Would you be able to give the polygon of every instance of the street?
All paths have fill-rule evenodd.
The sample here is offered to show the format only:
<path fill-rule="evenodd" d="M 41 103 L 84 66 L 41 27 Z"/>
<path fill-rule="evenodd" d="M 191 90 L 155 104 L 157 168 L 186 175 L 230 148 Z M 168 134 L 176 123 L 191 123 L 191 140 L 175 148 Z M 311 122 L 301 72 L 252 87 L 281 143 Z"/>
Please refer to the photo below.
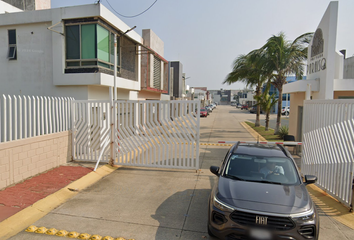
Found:
<path fill-rule="evenodd" d="M 219 166 L 229 147 L 224 146 L 200 145 L 200 171 L 190 170 L 160 169 L 127 167 L 121 167 L 95 184 L 83 190 L 77 195 L 32 225 L 66 230 L 81 233 L 97 234 L 102 236 L 123 237 L 127 239 L 146 240 L 186 239 L 190 240 L 201 239 L 215 239 L 209 237 L 207 231 L 207 214 L 208 196 L 217 177 L 208 170 L 211 165 Z M 255 119 L 255 114 L 229 106 L 218 106 L 208 117 L 200 119 L 200 142 L 213 144 L 220 140 L 235 140 L 252 141 L 256 140 L 240 125 L 240 122 Z M 321 222 L 320 235 L 320 240 L 347 239 L 354 239 L 354 230 L 342 224 L 323 211 L 319 209 Z M 60 239 L 59 237 L 42 234 L 30 233 L 23 231 L 10 239 L 16 240 L 41 239 Z"/>

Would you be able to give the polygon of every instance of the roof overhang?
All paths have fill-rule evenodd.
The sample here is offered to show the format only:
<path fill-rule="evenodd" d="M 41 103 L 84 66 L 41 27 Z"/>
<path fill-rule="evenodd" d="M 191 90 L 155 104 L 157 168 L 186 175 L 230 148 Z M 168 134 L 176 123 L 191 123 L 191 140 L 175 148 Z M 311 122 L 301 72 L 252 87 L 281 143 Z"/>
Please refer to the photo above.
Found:
<path fill-rule="evenodd" d="M 306 92 L 307 86 L 309 84 L 311 84 L 311 91 L 319 91 L 320 87 L 320 84 L 319 79 L 315 79 L 317 80 L 300 80 L 290 83 L 284 85 L 283 88 L 283 93 L 291 93 L 302 92 Z"/>

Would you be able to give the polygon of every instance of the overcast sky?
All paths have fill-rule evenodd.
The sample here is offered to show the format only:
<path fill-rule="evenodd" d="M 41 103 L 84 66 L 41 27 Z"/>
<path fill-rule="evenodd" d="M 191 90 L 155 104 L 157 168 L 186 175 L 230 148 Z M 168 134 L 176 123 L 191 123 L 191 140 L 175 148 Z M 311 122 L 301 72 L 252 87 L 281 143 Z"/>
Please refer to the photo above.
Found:
<path fill-rule="evenodd" d="M 141 35 L 142 29 L 152 29 L 164 42 L 164 57 L 170 61 L 180 61 L 183 65 L 183 70 L 188 78 L 186 84 L 196 87 L 206 87 L 211 90 L 220 89 L 241 89 L 245 86 L 239 83 L 228 85 L 221 84 L 231 70 L 233 61 L 238 55 L 247 53 L 262 46 L 269 37 L 283 31 L 289 40 L 293 40 L 298 36 L 306 32 L 314 32 L 327 8 L 330 1 L 326 0 L 158 0 L 152 8 L 140 16 L 133 18 L 118 17 L 130 26 L 137 26 L 135 31 Z M 354 55 L 354 37 L 353 20 L 354 0 L 339 0 L 338 28 L 337 33 L 337 50 L 347 49 L 347 57 Z M 136 15 L 148 8 L 156 0 L 108 0 L 114 10 L 124 15 Z M 93 4 L 97 0 L 52 0 L 52 8 L 86 4 Z M 100 2 L 113 12 L 106 0 Z"/>

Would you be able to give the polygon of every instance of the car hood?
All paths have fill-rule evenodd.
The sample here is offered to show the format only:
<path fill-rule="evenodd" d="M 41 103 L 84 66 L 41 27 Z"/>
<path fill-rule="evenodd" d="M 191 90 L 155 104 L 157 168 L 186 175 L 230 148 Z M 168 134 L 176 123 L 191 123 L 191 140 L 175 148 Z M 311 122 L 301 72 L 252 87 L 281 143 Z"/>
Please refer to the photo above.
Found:
<path fill-rule="evenodd" d="M 228 178 L 220 177 L 218 184 L 217 197 L 222 201 L 237 208 L 259 211 L 284 214 L 294 214 L 303 212 L 311 209 L 313 204 L 311 199 L 304 184 L 294 186 L 252 182 L 234 180 Z"/>

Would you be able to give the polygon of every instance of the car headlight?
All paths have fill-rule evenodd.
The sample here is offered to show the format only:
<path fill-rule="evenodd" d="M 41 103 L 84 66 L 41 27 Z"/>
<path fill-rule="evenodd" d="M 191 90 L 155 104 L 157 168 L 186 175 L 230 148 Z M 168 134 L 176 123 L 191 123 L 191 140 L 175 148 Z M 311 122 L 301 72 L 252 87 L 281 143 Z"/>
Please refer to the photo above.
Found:
<path fill-rule="evenodd" d="M 293 217 L 293 219 L 296 223 L 300 224 L 310 222 L 315 220 L 316 216 L 316 214 L 314 210 L 311 211 L 301 216 L 299 216 Z"/>
<path fill-rule="evenodd" d="M 231 206 L 225 203 L 220 200 L 215 196 L 213 198 L 213 205 L 218 209 L 225 212 L 225 211 L 230 212 L 234 211 L 235 209 Z"/>

